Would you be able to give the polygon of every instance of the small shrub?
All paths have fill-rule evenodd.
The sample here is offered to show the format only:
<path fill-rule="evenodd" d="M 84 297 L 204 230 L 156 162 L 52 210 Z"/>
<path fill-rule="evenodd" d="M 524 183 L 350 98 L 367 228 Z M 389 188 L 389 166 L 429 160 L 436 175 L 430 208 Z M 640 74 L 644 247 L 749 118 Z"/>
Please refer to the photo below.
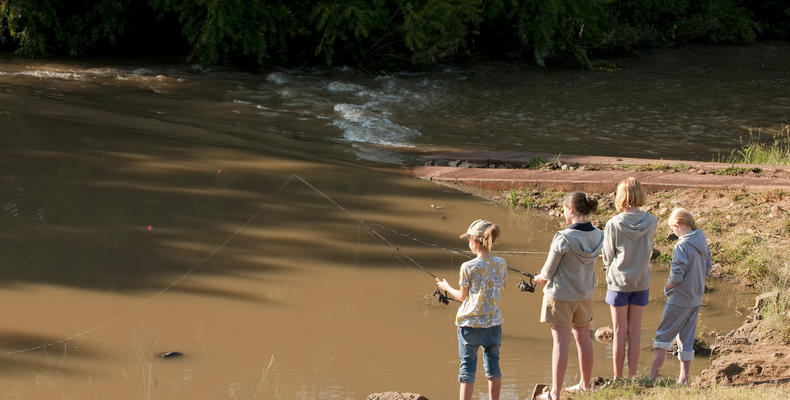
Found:
<path fill-rule="evenodd" d="M 730 166 L 726 168 L 713 170 L 710 172 L 715 175 L 730 176 L 734 176 L 743 175 L 752 172 L 758 173 L 763 171 L 759 168 L 751 168 Z"/>
<path fill-rule="evenodd" d="M 537 156 L 529 159 L 527 163 L 527 168 L 531 169 L 535 169 L 543 167 L 546 163 L 546 160 L 539 156 Z"/>
<path fill-rule="evenodd" d="M 790 288 L 785 287 L 784 290 L 779 290 L 783 295 L 778 296 L 775 300 L 769 301 L 762 310 L 762 314 L 764 322 L 764 329 L 774 331 L 779 339 L 790 345 L 790 298 L 787 294 Z"/>

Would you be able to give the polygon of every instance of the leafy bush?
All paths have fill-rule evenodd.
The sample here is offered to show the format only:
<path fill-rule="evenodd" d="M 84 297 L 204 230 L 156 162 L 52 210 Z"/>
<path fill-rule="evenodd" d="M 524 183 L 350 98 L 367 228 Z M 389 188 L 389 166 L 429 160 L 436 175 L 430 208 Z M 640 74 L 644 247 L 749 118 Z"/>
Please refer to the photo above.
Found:
<path fill-rule="evenodd" d="M 290 64 L 351 64 L 374 72 L 391 67 L 423 66 L 460 56 L 467 57 L 483 53 L 489 56 L 527 59 L 544 66 L 551 61 L 571 57 L 589 69 L 597 65 L 592 59 L 597 54 L 626 51 L 638 46 L 670 45 L 692 41 L 720 42 L 750 42 L 762 32 L 783 37 L 790 35 L 790 7 L 778 0 L 755 1 L 721 0 L 409 0 L 225 0 L 221 1 L 191 0 L 70 0 L 0 0 L 0 46 L 29 57 L 95 55 L 128 47 L 146 50 L 172 45 L 171 54 L 183 55 L 185 42 L 191 59 L 205 65 L 241 65 L 254 68 Z"/>
<path fill-rule="evenodd" d="M 273 63 L 272 53 L 286 48 L 289 40 L 300 30 L 300 22 L 289 7 L 299 6 L 299 2 L 261 1 L 232 0 L 220 1 L 180 0 L 150 0 L 150 5 L 162 14 L 171 12 L 176 14 L 183 28 L 183 33 L 192 47 L 191 58 L 203 65 L 211 66 L 236 62 L 252 62 L 262 66 Z"/>

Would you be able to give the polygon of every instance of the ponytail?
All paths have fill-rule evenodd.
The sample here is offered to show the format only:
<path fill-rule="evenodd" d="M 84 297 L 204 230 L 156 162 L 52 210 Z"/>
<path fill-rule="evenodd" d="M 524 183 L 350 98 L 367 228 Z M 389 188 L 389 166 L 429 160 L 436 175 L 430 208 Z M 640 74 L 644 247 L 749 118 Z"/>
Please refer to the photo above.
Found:
<path fill-rule="evenodd" d="M 500 234 L 500 229 L 498 225 L 492 223 L 485 231 L 482 237 L 476 238 L 482 247 L 483 247 L 489 251 L 491 250 L 495 241 Z"/>
<path fill-rule="evenodd" d="M 583 215 L 587 215 L 596 211 L 598 206 L 598 200 L 594 198 L 588 197 L 584 192 L 576 191 L 578 192 L 573 192 L 567 195 L 564 200 L 564 204 L 573 207 L 576 213 Z"/>

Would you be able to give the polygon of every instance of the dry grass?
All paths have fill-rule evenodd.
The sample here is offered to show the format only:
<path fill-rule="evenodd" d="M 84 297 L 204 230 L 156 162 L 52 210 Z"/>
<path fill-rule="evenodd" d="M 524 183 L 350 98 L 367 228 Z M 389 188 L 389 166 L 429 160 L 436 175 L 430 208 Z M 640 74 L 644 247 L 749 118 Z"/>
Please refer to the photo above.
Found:
<path fill-rule="evenodd" d="M 757 388 L 750 386 L 717 386 L 701 388 L 676 386 L 671 380 L 659 380 L 655 385 L 642 378 L 641 380 L 621 380 L 601 389 L 584 394 L 578 394 L 569 398 L 577 399 L 594 400 L 629 399 L 656 400 L 676 400 L 680 398 L 687 400 L 707 400 L 711 399 L 722 400 L 743 400 L 755 398 Z M 763 385 L 759 387 L 759 396 L 761 400 L 782 400 L 790 398 L 790 388 L 775 387 Z"/>

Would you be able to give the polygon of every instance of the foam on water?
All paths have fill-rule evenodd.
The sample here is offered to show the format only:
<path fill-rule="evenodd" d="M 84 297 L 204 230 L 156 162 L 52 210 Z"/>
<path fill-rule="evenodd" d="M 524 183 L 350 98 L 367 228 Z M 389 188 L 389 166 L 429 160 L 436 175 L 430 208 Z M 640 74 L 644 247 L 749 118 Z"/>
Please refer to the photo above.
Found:
<path fill-rule="evenodd" d="M 333 125 L 342 130 L 344 139 L 353 142 L 358 142 L 394 146 L 410 147 L 409 139 L 420 136 L 420 131 L 400 125 L 387 118 L 388 112 L 366 110 L 364 106 L 340 103 L 334 106 L 334 110 L 341 118 L 333 120 Z"/>
<path fill-rule="evenodd" d="M 286 74 L 277 72 L 273 72 L 269 74 L 268 74 L 266 78 L 267 81 L 281 85 L 286 83 L 289 82 L 288 76 Z"/>

